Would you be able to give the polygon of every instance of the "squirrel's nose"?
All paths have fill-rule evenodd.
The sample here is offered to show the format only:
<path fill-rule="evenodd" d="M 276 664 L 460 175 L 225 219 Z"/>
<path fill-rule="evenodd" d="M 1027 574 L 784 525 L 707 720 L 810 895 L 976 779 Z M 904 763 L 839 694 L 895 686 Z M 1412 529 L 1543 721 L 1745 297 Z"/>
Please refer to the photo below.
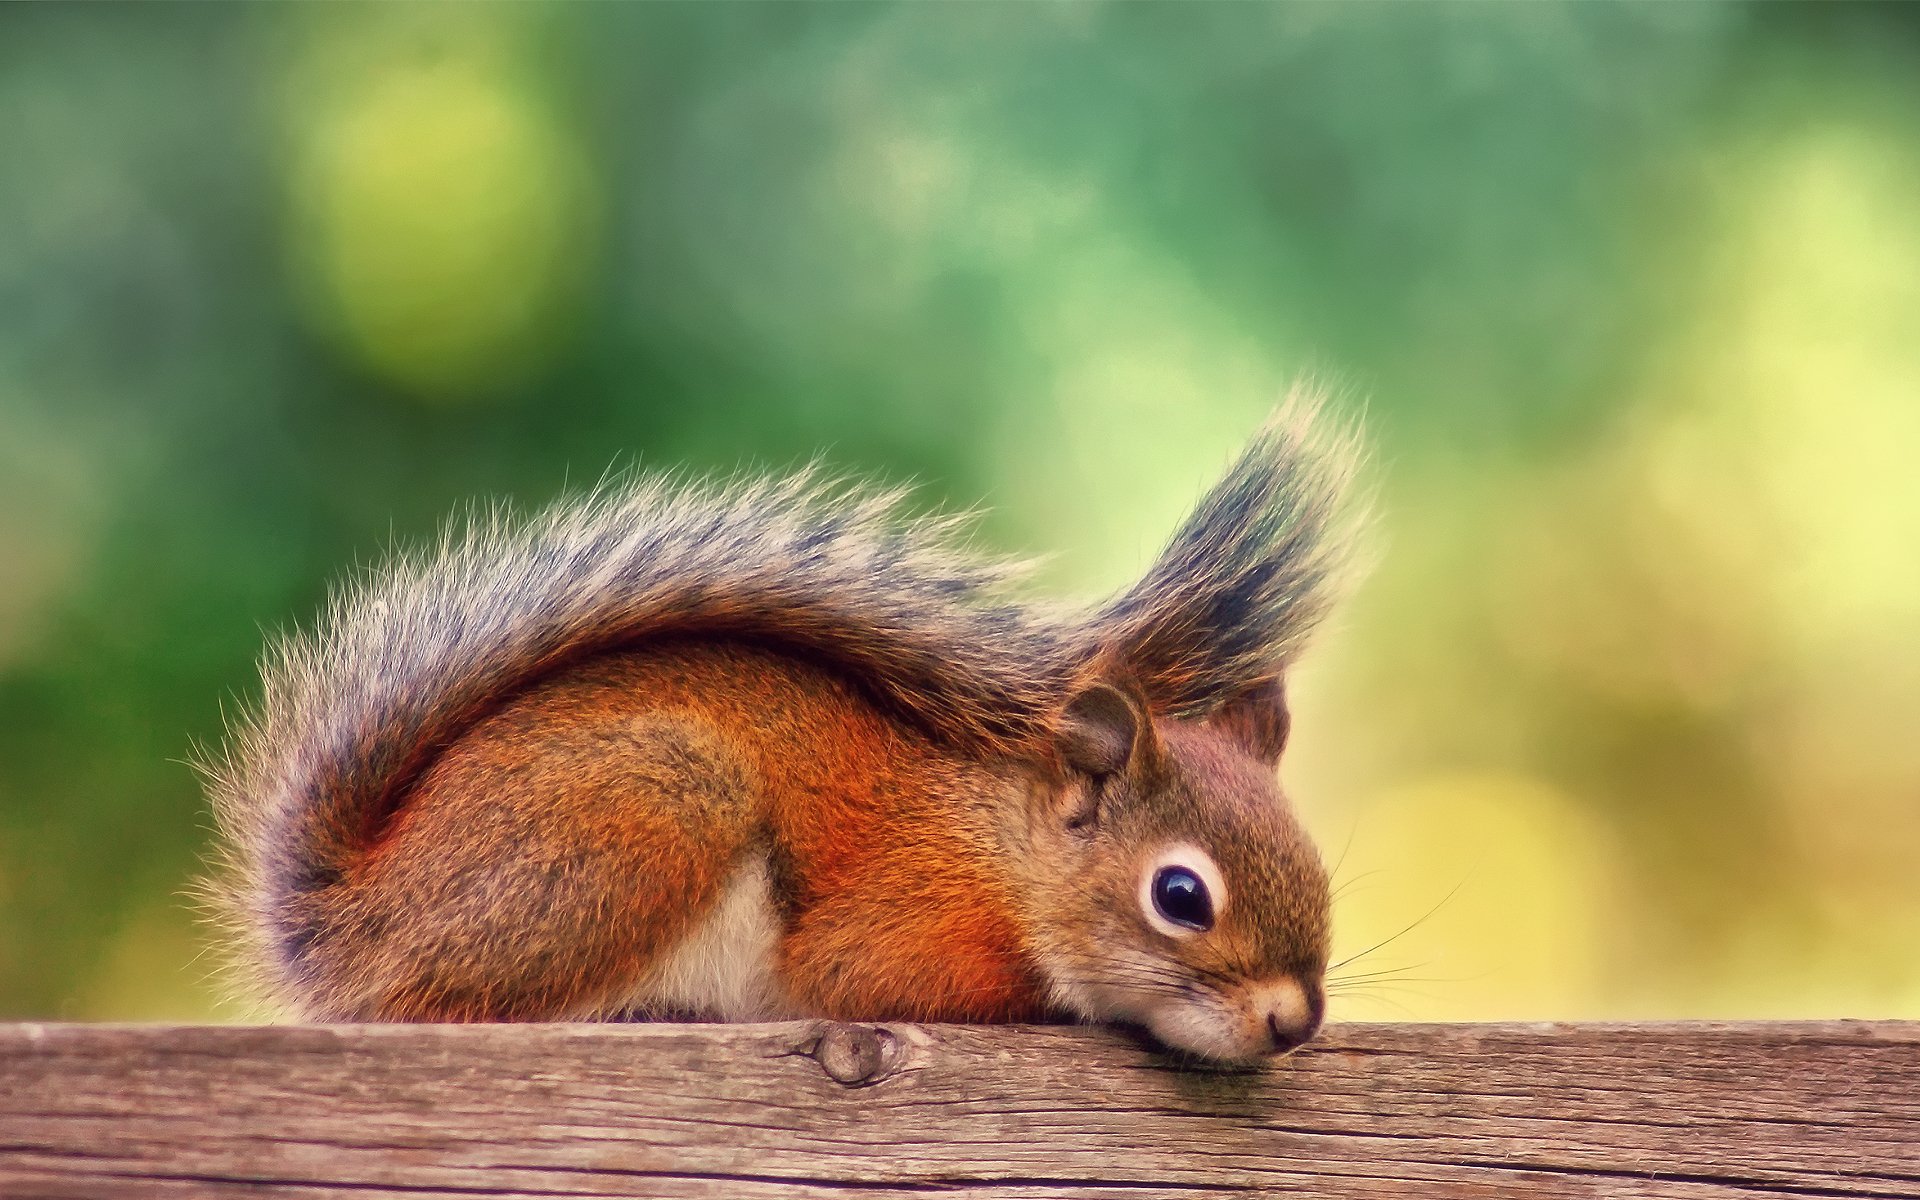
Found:
<path fill-rule="evenodd" d="M 1274 1054 L 1283 1054 L 1296 1049 L 1310 1039 L 1319 1024 L 1288 1023 L 1279 1012 L 1269 1012 L 1266 1022 Z"/>
<path fill-rule="evenodd" d="M 1310 987 L 1292 979 L 1287 979 L 1271 987 L 1264 998 L 1266 1003 L 1265 1025 L 1275 1054 L 1285 1054 L 1306 1043 L 1319 1030 L 1324 1010 L 1324 993 L 1317 987 Z"/>

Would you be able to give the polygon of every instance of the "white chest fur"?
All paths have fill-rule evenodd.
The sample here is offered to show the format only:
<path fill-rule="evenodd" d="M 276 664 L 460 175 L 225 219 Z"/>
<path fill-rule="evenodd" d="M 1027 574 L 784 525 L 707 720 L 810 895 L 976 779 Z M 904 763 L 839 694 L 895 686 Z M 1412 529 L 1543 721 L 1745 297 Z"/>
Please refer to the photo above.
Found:
<path fill-rule="evenodd" d="M 772 901 L 770 871 L 765 855 L 755 855 L 744 861 L 727 881 L 720 896 L 685 937 L 654 965 L 629 997 L 626 1007 L 638 1012 L 654 1011 L 692 1014 L 723 1021 L 771 1020 L 786 1016 L 775 971 L 780 923 Z"/>

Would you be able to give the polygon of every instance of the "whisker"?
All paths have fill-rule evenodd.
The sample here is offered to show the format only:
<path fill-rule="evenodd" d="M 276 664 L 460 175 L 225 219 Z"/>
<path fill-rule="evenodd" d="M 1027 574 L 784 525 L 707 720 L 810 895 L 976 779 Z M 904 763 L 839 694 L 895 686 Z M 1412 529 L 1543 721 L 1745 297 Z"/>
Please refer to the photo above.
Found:
<path fill-rule="evenodd" d="M 1333 866 L 1328 871 L 1329 880 L 1337 879 L 1340 871 L 1353 845 L 1357 832 L 1359 822 L 1357 815 L 1354 823 L 1350 826 L 1348 834 L 1341 851 Z"/>
<path fill-rule="evenodd" d="M 1382 869 L 1373 869 L 1359 874 L 1343 882 L 1331 892 L 1329 899 L 1330 903 L 1338 900 L 1357 884 L 1382 873 Z"/>
<path fill-rule="evenodd" d="M 1344 975 L 1328 975 L 1328 983 L 1369 980 L 1376 978 L 1388 978 L 1432 965 L 1431 961 L 1427 961 L 1395 967 L 1382 968 L 1377 970 Z"/>
<path fill-rule="evenodd" d="M 1458 883 L 1437 903 L 1419 918 L 1389 937 L 1368 948 L 1331 965 L 1328 970 L 1336 970 L 1380 950 L 1416 928 L 1437 913 L 1456 896 L 1466 881 Z"/>
<path fill-rule="evenodd" d="M 1411 1019 L 1416 1014 L 1406 1005 L 1389 997 L 1362 994 L 1355 996 L 1346 996 L 1341 998 L 1342 1004 L 1356 1000 L 1367 1000 L 1389 1005 Z"/>

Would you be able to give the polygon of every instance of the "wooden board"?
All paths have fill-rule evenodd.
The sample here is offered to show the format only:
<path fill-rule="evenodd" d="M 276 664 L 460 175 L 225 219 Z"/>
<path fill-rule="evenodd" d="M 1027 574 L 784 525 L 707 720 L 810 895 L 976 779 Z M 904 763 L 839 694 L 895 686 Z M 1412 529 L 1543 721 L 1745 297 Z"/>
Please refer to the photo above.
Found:
<path fill-rule="evenodd" d="M 192 1027 L 0 1025 L 0 1197 L 234 1196 L 583 1197 L 1159 1197 L 1277 1195 L 1364 1197 L 1920 1197 L 1920 1022 L 1741 1025 L 1543 1026 L 1348 1025 L 1331 1029 L 1308 1050 L 1260 1071 L 1187 1070 L 1121 1032 L 1072 1028 L 781 1025 Z"/>

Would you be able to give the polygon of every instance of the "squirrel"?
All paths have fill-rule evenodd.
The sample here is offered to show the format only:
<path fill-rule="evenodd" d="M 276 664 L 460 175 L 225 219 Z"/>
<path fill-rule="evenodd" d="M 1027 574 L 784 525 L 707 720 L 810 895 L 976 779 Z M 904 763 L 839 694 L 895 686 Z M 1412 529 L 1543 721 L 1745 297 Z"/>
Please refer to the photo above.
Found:
<path fill-rule="evenodd" d="M 203 765 L 223 847 L 210 889 L 255 980 L 302 1018 L 327 1021 L 739 1020 L 1092 1021 L 1138 1025 L 1168 1048 L 1218 1062 L 1253 1062 L 1305 1043 L 1323 1021 L 1330 907 L 1327 871 L 1276 781 L 1290 726 L 1284 679 L 1346 574 L 1348 438 L 1328 435 L 1302 395 L 1267 422 L 1139 581 L 1105 603 L 1075 612 L 1010 599 L 1019 565 L 969 552 L 959 517 L 904 514 L 904 494 L 800 476 L 717 485 L 633 477 L 525 519 L 479 509 L 428 553 L 402 554 L 335 596 L 313 630 L 277 639 L 263 659 L 264 694 L 234 721 L 219 760 Z"/>

